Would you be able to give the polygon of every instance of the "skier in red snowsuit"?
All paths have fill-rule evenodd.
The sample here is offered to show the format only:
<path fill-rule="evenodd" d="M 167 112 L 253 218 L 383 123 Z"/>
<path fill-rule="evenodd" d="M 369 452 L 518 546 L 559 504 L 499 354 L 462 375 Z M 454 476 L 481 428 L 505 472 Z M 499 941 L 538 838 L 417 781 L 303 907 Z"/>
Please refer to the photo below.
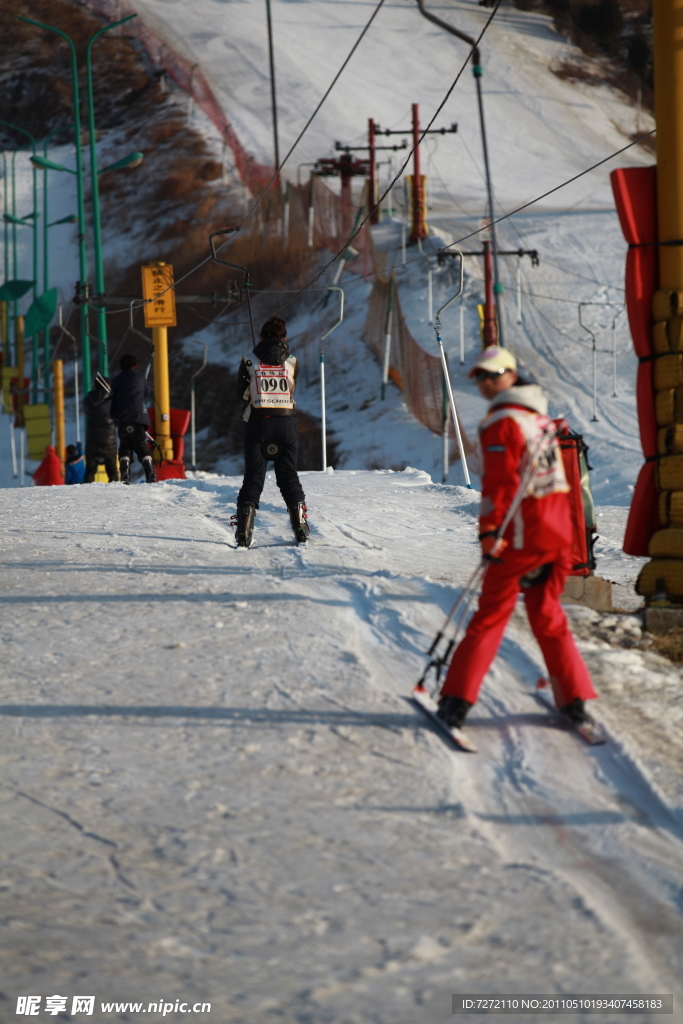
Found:
<path fill-rule="evenodd" d="M 64 480 L 62 473 L 62 463 L 58 456 L 54 446 L 50 445 L 45 448 L 45 456 L 36 470 L 33 475 L 33 484 L 39 486 L 43 486 L 64 485 Z"/>
<path fill-rule="evenodd" d="M 441 692 L 438 715 L 451 726 L 461 727 L 468 711 L 476 701 L 480 686 L 497 652 L 520 590 L 523 594 L 530 625 L 543 653 L 557 705 L 576 722 L 586 721 L 584 701 L 596 697 L 588 671 L 576 647 L 559 600 L 567 573 L 571 570 L 572 527 L 567 485 L 562 458 L 554 434 L 554 426 L 547 415 L 547 400 L 538 385 L 519 382 L 514 356 L 506 349 L 491 346 L 484 350 L 469 375 L 475 377 L 481 394 L 490 401 L 490 407 L 479 428 L 482 457 L 482 492 L 479 535 L 483 556 L 487 561 L 479 604 L 453 657 Z M 501 538 L 498 534 L 529 464 L 537 461 L 520 505 Z"/>

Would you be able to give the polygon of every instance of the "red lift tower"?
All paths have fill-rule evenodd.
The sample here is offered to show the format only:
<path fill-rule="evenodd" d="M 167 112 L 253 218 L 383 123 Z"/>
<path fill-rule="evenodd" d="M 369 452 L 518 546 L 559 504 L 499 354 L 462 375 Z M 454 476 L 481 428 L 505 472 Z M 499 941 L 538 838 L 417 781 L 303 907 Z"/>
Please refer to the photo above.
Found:
<path fill-rule="evenodd" d="M 340 175 L 341 179 L 342 223 L 342 233 L 347 236 L 351 233 L 353 218 L 353 208 L 351 190 L 351 183 L 354 176 L 368 176 L 370 169 L 370 161 L 366 159 L 356 159 L 351 156 L 350 147 L 343 147 L 338 142 L 335 148 L 344 150 L 339 158 L 322 158 L 317 161 L 313 173 L 322 177 Z"/>
<path fill-rule="evenodd" d="M 419 145 L 422 134 L 419 123 L 419 104 L 412 104 L 412 129 L 398 130 L 386 129 L 382 130 L 379 126 L 374 126 L 374 132 L 378 135 L 412 135 L 414 165 L 412 185 L 412 219 L 410 241 L 415 242 L 427 236 L 426 215 L 423 180 L 421 175 Z M 453 123 L 449 128 L 430 129 L 423 134 L 439 134 L 443 135 L 457 132 L 458 128 L 457 123 Z"/>

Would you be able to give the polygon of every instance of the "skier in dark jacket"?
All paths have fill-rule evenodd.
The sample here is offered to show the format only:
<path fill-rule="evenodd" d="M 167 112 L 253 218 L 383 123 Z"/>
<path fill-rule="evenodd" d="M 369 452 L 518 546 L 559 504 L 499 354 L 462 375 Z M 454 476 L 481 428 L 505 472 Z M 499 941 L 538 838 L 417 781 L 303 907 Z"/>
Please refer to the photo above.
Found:
<path fill-rule="evenodd" d="M 85 483 L 93 483 L 100 462 L 104 464 L 109 482 L 118 481 L 116 424 L 111 416 L 112 392 L 105 379 L 98 374 L 93 389 L 84 397 L 83 408 L 86 420 Z"/>
<path fill-rule="evenodd" d="M 233 518 L 238 546 L 250 547 L 255 515 L 264 485 L 268 459 L 273 460 L 276 480 L 289 511 L 290 520 L 297 543 L 306 543 L 309 533 L 304 493 L 297 473 L 298 437 L 293 398 L 298 370 L 297 359 L 289 354 L 285 321 L 272 317 L 262 327 L 259 342 L 254 349 L 254 359 L 243 357 L 238 374 L 237 397 L 245 402 L 243 417 L 245 421 L 244 439 L 245 469 L 243 484 L 237 499 L 237 514 Z"/>
<path fill-rule="evenodd" d="M 130 470 L 133 453 L 137 455 L 143 467 L 147 483 L 155 482 L 156 478 L 152 459 L 147 445 L 146 434 L 150 422 L 146 404 L 151 400 L 151 390 L 145 376 L 139 371 L 136 357 L 129 353 L 120 358 L 120 372 L 112 383 L 112 393 L 111 416 L 116 421 L 119 437 L 119 459 L 121 471 L 121 479 L 124 484 L 130 484 Z"/>

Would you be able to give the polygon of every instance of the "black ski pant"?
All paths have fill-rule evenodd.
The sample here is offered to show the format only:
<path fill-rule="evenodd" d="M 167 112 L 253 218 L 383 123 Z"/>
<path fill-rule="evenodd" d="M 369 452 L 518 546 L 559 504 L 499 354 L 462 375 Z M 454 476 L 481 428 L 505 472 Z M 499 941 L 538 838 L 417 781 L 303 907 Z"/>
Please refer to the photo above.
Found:
<path fill-rule="evenodd" d="M 141 463 L 144 457 L 151 454 L 147 444 L 146 435 L 147 429 L 145 425 L 136 423 L 123 423 L 118 425 L 119 445 L 119 459 L 124 458 L 128 458 L 133 462 L 133 453 L 135 453 Z"/>
<path fill-rule="evenodd" d="M 119 477 L 117 468 L 116 457 L 117 456 L 116 445 L 109 447 L 105 447 L 94 445 L 89 445 L 86 441 L 85 458 L 86 469 L 84 483 L 93 483 L 99 465 L 103 462 L 109 481 L 109 482 L 118 481 Z"/>
<path fill-rule="evenodd" d="M 250 419 L 245 425 L 244 438 L 245 472 L 243 483 L 237 499 L 237 505 L 251 501 L 258 509 L 261 494 L 264 486 L 268 463 L 261 452 L 261 443 L 272 440 L 279 442 L 283 447 L 282 454 L 273 461 L 276 481 L 287 506 L 291 507 L 305 501 L 305 496 L 296 470 L 298 454 L 298 438 L 296 418 L 292 416 L 273 416 L 264 418 Z"/>

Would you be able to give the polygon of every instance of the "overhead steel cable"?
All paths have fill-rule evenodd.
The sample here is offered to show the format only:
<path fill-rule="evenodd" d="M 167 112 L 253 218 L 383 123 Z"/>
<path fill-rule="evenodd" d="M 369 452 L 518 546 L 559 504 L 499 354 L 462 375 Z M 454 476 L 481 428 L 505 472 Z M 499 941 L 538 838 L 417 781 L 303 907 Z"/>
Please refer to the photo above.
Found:
<path fill-rule="evenodd" d="M 497 218 L 496 224 L 506 220 L 570 184 L 620 155 L 654 133 L 653 129 L 618 150 L 556 186 L 519 207 Z M 292 299 L 274 308 L 264 318 L 268 318 L 292 303 L 299 296 L 305 293 L 341 255 L 356 236 L 356 230 L 338 252 L 309 283 L 299 290 Z M 431 253 L 423 253 L 401 265 L 398 269 L 427 259 L 460 244 L 466 240 L 488 229 L 488 223 Z M 363 276 L 363 280 L 369 280 L 380 275 L 384 271 L 375 271 Z M 248 321 L 222 322 L 231 326 L 242 325 Z M 379 200 L 380 204 L 391 189 L 391 185 Z M 359 225 L 359 231 L 368 218 Z"/>
<path fill-rule="evenodd" d="M 335 76 L 282 161 L 275 169 L 274 174 L 242 222 L 235 230 L 235 234 L 242 230 L 256 211 L 264 197 L 279 176 L 280 172 L 287 162 L 329 96 L 363 39 L 386 0 L 379 0 L 370 17 Z M 175 287 L 194 273 L 213 258 L 209 255 L 166 289 L 167 291 Z M 221 245 L 216 248 L 219 253 L 233 238 L 227 240 Z M 140 306 L 148 304 L 141 300 Z"/>

